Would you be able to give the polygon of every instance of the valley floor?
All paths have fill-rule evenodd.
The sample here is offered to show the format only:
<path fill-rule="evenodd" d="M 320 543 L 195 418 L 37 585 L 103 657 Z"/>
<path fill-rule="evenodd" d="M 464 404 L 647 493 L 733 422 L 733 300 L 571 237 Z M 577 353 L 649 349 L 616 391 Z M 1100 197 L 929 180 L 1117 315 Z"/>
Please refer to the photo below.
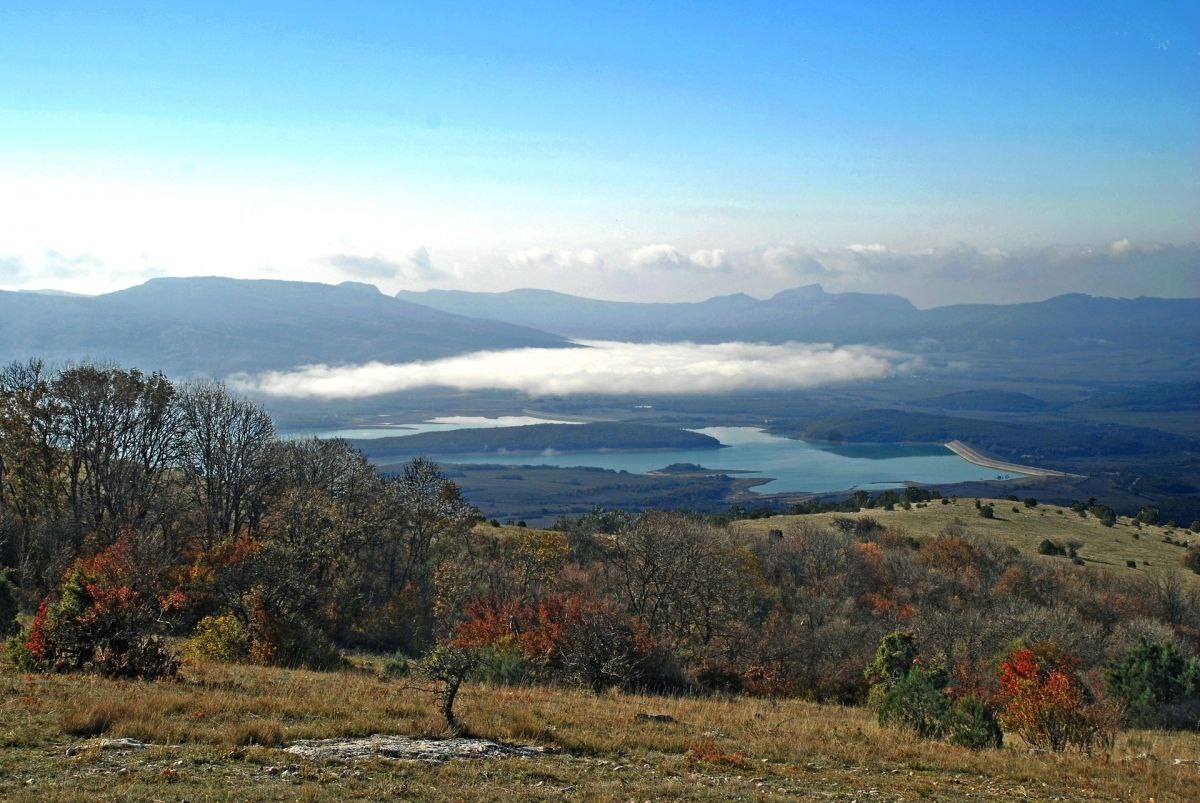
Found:
<path fill-rule="evenodd" d="M 327 800 L 332 799 L 589 800 L 1189 800 L 1200 786 L 1200 735 L 1130 732 L 1120 735 L 1111 751 L 1091 755 L 1034 753 L 1013 736 L 1003 749 L 976 753 L 880 728 L 867 711 L 791 700 L 666 698 L 542 688 L 465 687 L 460 704 L 462 718 L 475 735 L 508 743 L 542 745 L 548 752 L 538 756 L 449 761 L 439 764 L 378 759 L 349 764 L 306 760 L 277 748 L 297 740 L 378 733 L 436 736 L 442 732 L 429 697 L 379 673 L 378 658 L 356 658 L 356 669 L 327 673 L 219 665 L 188 665 L 180 682 L 118 682 L 90 677 L 21 675 L 8 666 L 0 671 L 3 704 L 0 708 L 0 797 L 6 800 Z M 133 738 L 152 745 L 141 749 L 102 749 L 98 736 Z M 665 722 L 638 720 L 639 712 L 671 717 Z"/>

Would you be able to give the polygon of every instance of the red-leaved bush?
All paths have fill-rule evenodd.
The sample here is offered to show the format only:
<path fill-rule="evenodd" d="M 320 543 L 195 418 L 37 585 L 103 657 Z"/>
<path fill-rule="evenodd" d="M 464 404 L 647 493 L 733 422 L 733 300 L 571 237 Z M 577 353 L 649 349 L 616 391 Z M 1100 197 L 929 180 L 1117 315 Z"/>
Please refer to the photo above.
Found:
<path fill-rule="evenodd" d="M 1095 704 L 1092 695 L 1078 674 L 1079 659 L 1051 645 L 1042 644 L 1013 650 L 1000 665 L 998 699 L 1001 705 L 1000 719 L 1005 728 L 1018 733 L 1033 746 L 1057 752 L 1072 747 L 1088 750 L 1097 745 L 1112 741 L 1109 720 L 1101 706 Z"/>
<path fill-rule="evenodd" d="M 11 642 L 12 659 L 26 670 L 65 672 L 76 671 L 95 671 L 109 676 L 155 678 L 174 675 L 179 662 L 158 635 L 162 619 L 183 605 L 182 595 L 175 591 L 162 594 L 137 588 L 138 567 L 130 533 L 124 535 L 98 555 L 76 561 L 66 576 L 58 600 L 43 600 L 30 626 Z"/>

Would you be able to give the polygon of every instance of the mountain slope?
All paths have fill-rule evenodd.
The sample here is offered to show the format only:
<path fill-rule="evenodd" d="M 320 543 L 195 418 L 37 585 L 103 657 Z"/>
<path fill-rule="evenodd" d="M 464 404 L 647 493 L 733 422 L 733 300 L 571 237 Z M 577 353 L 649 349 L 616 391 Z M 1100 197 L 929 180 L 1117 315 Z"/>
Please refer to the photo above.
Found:
<path fill-rule="evenodd" d="M 284 369 L 311 363 L 340 364 L 431 359 L 482 349 L 567 346 L 562 338 L 528 327 L 459 316 L 389 297 L 369 285 L 346 283 L 334 286 L 314 283 L 216 278 L 165 278 L 94 298 L 0 292 L 0 361 L 38 356 L 53 362 L 84 359 L 109 360 L 146 370 L 159 369 L 178 375 L 203 374 L 223 376 L 233 372 Z"/>

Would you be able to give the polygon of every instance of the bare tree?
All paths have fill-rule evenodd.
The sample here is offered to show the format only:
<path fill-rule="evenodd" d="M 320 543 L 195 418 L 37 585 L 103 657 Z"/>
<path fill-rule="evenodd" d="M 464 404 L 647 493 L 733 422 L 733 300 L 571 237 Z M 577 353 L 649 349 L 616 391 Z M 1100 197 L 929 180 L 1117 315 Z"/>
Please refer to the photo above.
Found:
<path fill-rule="evenodd" d="M 58 404 L 53 395 L 50 376 L 41 360 L 11 363 L 0 371 L 0 542 L 3 564 L 17 567 L 21 589 L 27 595 L 40 596 L 50 578 L 44 576 L 51 565 L 61 570 L 55 557 L 69 552 L 70 545 L 61 523 L 62 505 L 64 494 L 62 454 L 56 446 L 55 433 Z M 49 575 L 56 581 L 61 571 L 50 571 Z"/>
<path fill-rule="evenodd" d="M 236 537 L 260 515 L 263 499 L 273 475 L 270 453 L 275 436 L 275 427 L 270 415 L 259 405 L 247 399 L 231 395 L 221 383 L 206 382 L 186 386 L 178 397 L 185 429 L 182 446 L 183 464 L 188 475 L 195 504 L 202 512 L 204 520 L 204 549 L 210 549 L 222 541 Z"/>
<path fill-rule="evenodd" d="M 750 553 L 733 545 L 728 532 L 678 514 L 652 512 L 641 515 L 629 526 L 608 539 L 603 561 L 610 589 L 630 613 L 643 621 L 651 635 L 668 638 L 677 644 L 688 642 L 707 644 L 736 618 L 745 601 Z"/>
<path fill-rule="evenodd" d="M 63 370 L 53 382 L 54 393 L 61 405 L 57 435 L 61 446 L 68 456 L 68 494 L 77 538 L 92 530 L 110 540 L 122 526 L 143 526 L 159 504 L 169 497 L 165 492 L 172 479 L 171 470 L 178 464 L 181 442 L 180 409 L 175 405 L 175 387 L 160 373 L 146 375 L 139 371 L 83 365 Z"/>

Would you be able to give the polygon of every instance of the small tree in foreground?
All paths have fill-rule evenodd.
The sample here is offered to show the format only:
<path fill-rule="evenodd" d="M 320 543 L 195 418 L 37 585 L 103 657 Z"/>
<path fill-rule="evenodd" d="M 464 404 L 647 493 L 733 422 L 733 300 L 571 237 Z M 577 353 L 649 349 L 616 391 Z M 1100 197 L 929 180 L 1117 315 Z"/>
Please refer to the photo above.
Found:
<path fill-rule="evenodd" d="M 454 713 L 454 705 L 460 688 L 465 679 L 479 666 L 480 658 L 479 651 L 473 648 L 444 644 L 437 647 L 420 662 L 419 669 L 420 675 L 431 683 L 427 690 L 433 695 L 436 702 L 449 730 L 456 734 L 462 733 L 464 729 Z"/>

